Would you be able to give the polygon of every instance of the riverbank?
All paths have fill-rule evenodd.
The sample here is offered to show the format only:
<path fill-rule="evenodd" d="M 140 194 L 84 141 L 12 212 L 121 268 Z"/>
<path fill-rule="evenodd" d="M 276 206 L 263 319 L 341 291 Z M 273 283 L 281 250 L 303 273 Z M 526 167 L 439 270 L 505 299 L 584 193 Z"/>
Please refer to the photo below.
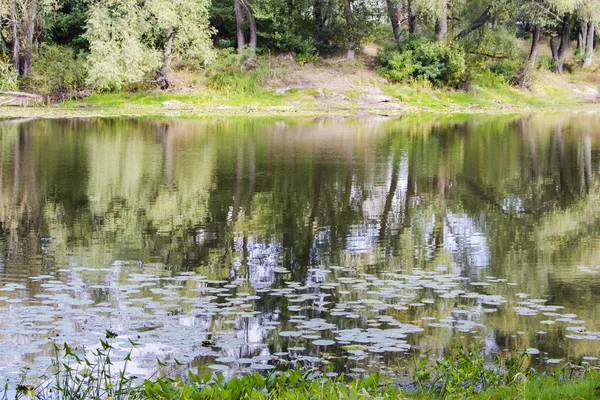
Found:
<path fill-rule="evenodd" d="M 125 357 L 124 370 L 114 370 L 111 339 L 106 339 L 99 348 L 91 352 L 93 362 L 84 359 L 84 355 L 66 345 L 61 349 L 63 356 L 55 358 L 51 375 L 43 377 L 25 379 L 10 393 L 6 385 L 3 398 L 25 396 L 33 398 L 47 398 L 48 394 L 66 399 L 94 398 L 175 399 L 222 399 L 226 400 L 261 399 L 415 399 L 537 399 L 597 399 L 600 393 L 600 372 L 585 361 L 579 364 L 568 363 L 550 373 L 539 373 L 529 366 L 529 356 L 525 353 L 506 356 L 497 356 L 493 362 L 486 362 L 483 354 L 473 348 L 469 350 L 454 348 L 442 359 L 424 359 L 394 377 L 384 377 L 376 375 L 365 375 L 360 378 L 321 372 L 310 368 L 289 369 L 280 371 L 270 364 L 260 364 L 266 372 L 257 372 L 224 377 L 219 370 L 209 375 L 201 376 L 189 371 L 184 379 L 175 376 L 184 370 L 183 364 L 169 365 L 158 362 L 159 370 L 171 371 L 143 381 L 126 373 L 127 361 L 131 361 L 131 352 Z"/>
<path fill-rule="evenodd" d="M 368 57 L 351 62 L 336 60 L 321 61 L 318 65 L 310 64 L 300 65 L 292 59 L 280 57 L 272 60 L 258 82 L 255 75 L 241 75 L 226 84 L 216 87 L 209 82 L 208 77 L 183 70 L 174 73 L 174 87 L 164 92 L 157 89 L 126 93 L 92 94 L 84 98 L 40 107 L 0 107 L 0 118 L 17 117 L 73 117 L 158 116 L 181 117 L 231 115 L 286 116 L 345 115 L 354 116 L 373 114 L 393 116 L 420 113 L 450 114 L 459 113 L 524 113 L 536 111 L 596 110 L 600 100 L 600 85 L 595 74 L 583 72 L 561 75 L 542 70 L 536 71 L 528 90 L 503 84 L 490 87 L 475 85 L 465 90 L 441 89 L 420 83 L 408 84 L 391 84 L 379 75 Z"/>
<path fill-rule="evenodd" d="M 553 400 L 558 399 L 597 399 L 599 379 L 598 374 L 589 374 L 573 379 L 564 379 L 547 376 L 536 376 L 493 387 L 486 388 L 478 392 L 469 393 L 459 390 L 452 392 L 422 390 L 417 387 L 404 388 L 373 376 L 363 379 L 346 381 L 342 379 L 320 379 L 310 375 L 292 372 L 276 375 L 264 376 L 257 374 L 231 380 L 227 382 L 216 382 L 211 385 L 205 385 L 202 389 L 196 384 L 185 384 L 179 381 L 164 381 L 148 384 L 142 397 L 150 399 L 172 398 L 205 399 L 219 398 L 224 399 L 328 399 L 403 399 L 430 400 L 443 398 L 448 399 L 500 400 L 511 399 Z"/>

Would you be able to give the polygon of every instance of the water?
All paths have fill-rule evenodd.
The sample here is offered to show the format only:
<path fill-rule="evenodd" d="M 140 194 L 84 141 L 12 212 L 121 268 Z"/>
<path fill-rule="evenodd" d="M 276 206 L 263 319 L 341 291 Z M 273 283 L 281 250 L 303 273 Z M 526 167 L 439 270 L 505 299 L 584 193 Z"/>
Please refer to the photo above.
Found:
<path fill-rule="evenodd" d="M 370 371 L 393 374 L 414 364 L 414 357 L 438 357 L 455 345 L 475 344 L 490 356 L 529 349 L 535 366 L 600 357 L 600 118 L 594 114 L 565 115 L 373 118 L 365 119 L 324 118 L 291 120 L 226 118 L 205 120 L 112 119 L 0 121 L 0 377 L 16 381 L 25 367 L 28 375 L 42 375 L 51 362 L 54 344 L 68 343 L 83 353 L 104 338 L 106 328 L 117 333 L 115 359 L 127 355 L 130 339 L 138 342 L 129 371 L 143 376 L 155 371 L 159 357 L 174 372 L 178 361 L 200 374 L 221 370 L 226 374 L 301 364 L 335 373 L 359 374 Z"/>

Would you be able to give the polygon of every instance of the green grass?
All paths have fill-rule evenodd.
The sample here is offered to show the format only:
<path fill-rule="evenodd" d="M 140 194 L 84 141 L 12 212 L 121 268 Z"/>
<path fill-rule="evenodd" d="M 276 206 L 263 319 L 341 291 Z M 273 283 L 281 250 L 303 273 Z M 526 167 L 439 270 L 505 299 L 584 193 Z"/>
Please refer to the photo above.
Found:
<path fill-rule="evenodd" d="M 177 101 L 181 102 L 181 109 L 201 107 L 204 106 L 230 106 L 234 107 L 239 106 L 279 106 L 284 104 L 282 96 L 277 96 L 270 91 L 262 90 L 251 94 L 247 93 L 233 93 L 227 94 L 220 91 L 212 90 L 210 91 L 180 94 L 170 93 L 158 94 L 154 93 L 146 94 L 115 93 L 101 94 L 95 94 L 80 101 L 73 100 L 61 103 L 60 108 L 66 109 L 86 107 L 106 109 L 125 108 L 131 107 L 140 108 L 162 108 L 164 102 L 171 101 Z"/>
<path fill-rule="evenodd" d="M 407 85 L 396 84 L 387 85 L 382 88 L 385 93 L 397 98 L 408 105 L 434 111 L 438 111 L 474 109 L 479 109 L 490 111 L 501 109 L 526 110 L 532 109 L 559 108 L 563 106 L 573 106 L 578 103 L 569 97 L 559 88 L 548 85 L 542 85 L 543 93 L 531 93 L 507 85 L 494 88 L 475 87 L 469 91 L 463 91 L 446 89 L 440 90 L 414 85 Z"/>
<path fill-rule="evenodd" d="M 92 351 L 92 359 L 87 359 L 82 349 L 76 351 L 67 345 L 56 347 L 57 352 L 50 375 L 36 378 L 25 377 L 17 387 L 15 397 L 75 399 L 194 399 L 201 400 L 218 399 L 231 400 L 258 399 L 262 400 L 345 399 L 488 399 L 492 400 L 517 399 L 599 399 L 597 388 L 600 384 L 600 373 L 586 364 L 576 365 L 568 364 L 551 374 L 538 374 L 527 366 L 529 357 L 524 354 L 496 358 L 492 364 L 487 363 L 482 354 L 473 347 L 468 349 L 453 347 L 448 355 L 441 359 L 425 360 L 414 366 L 409 377 L 399 381 L 391 377 L 369 376 L 359 379 L 342 376 L 328 377 L 317 370 L 307 369 L 280 371 L 235 376 L 227 381 L 219 374 L 200 376 L 189 372 L 187 378 L 171 377 L 156 377 L 142 381 L 126 374 L 126 364 L 131 360 L 131 351 L 125 358 L 125 369 L 115 371 L 111 359 L 113 332 L 107 331 L 107 340 L 101 340 L 99 348 Z M 8 400 L 8 384 L 2 398 Z M 130 341 L 133 348 L 139 345 Z M 159 362 L 159 367 L 166 366 Z"/>

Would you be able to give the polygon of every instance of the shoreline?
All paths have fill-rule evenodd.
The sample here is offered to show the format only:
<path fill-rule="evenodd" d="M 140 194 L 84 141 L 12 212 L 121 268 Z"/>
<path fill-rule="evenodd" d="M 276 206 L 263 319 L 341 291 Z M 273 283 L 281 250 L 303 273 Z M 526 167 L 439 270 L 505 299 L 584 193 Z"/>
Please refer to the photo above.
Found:
<path fill-rule="evenodd" d="M 355 118 L 397 117 L 423 115 L 524 115 L 534 113 L 547 113 L 600 112 L 600 104 L 581 103 L 568 105 L 558 104 L 553 106 L 535 107 L 498 107 L 494 108 L 460 107 L 454 107 L 449 109 L 412 106 L 378 107 L 352 107 L 334 106 L 328 107 L 298 106 L 220 106 L 171 108 L 161 107 L 118 107 L 79 108 L 51 106 L 33 107 L 0 107 L 0 119 L 10 119 L 37 118 L 50 119 L 73 118 L 195 118 L 218 117 L 280 117 L 285 118 L 331 116 Z"/>

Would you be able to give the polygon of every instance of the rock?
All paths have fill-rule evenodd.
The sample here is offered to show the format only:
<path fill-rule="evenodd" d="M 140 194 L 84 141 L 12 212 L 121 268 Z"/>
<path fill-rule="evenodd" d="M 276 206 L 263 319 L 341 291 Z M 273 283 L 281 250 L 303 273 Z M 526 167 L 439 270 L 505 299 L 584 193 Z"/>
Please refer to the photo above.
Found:
<path fill-rule="evenodd" d="M 169 100 L 171 101 L 166 101 L 162 103 L 162 105 L 164 108 L 171 109 L 179 109 L 182 107 L 182 103 L 180 101 L 174 100 Z"/>
<path fill-rule="evenodd" d="M 387 95 L 381 94 L 368 94 L 361 97 L 364 102 L 376 104 L 377 103 L 386 103 L 393 102 L 395 99 L 392 97 Z"/>

